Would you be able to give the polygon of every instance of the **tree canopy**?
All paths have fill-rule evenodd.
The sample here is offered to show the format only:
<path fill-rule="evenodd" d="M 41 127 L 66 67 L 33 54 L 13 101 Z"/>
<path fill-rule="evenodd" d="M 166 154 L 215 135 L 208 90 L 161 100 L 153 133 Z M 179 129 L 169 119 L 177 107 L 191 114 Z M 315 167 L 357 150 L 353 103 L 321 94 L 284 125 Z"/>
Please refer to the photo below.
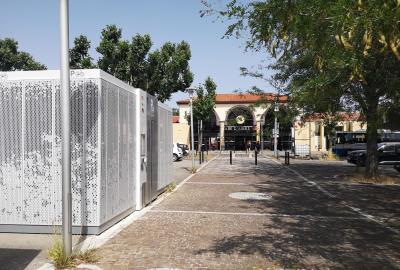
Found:
<path fill-rule="evenodd" d="M 70 68 L 77 69 L 87 69 L 94 68 L 95 66 L 92 61 L 93 60 L 89 53 L 90 46 L 90 42 L 86 36 L 82 35 L 81 35 L 74 39 L 74 46 L 70 51 Z"/>
<path fill-rule="evenodd" d="M 204 121 L 208 119 L 214 112 L 216 95 L 216 91 L 217 85 L 210 76 L 205 81 L 203 85 L 199 85 L 196 89 L 196 97 L 193 101 L 193 111 L 194 119 L 198 120 L 202 120 Z"/>
<path fill-rule="evenodd" d="M 161 48 L 151 52 L 152 43 L 150 35 L 142 35 L 138 34 L 132 37 L 131 41 L 122 39 L 122 30 L 114 25 L 108 25 L 101 31 L 101 40 L 96 50 L 101 55 L 98 61 L 98 67 L 135 87 L 140 88 L 156 96 L 161 101 L 168 100 L 174 92 L 183 91 L 192 84 L 193 76 L 189 66 L 189 61 L 191 57 L 190 45 L 184 41 L 177 43 L 166 42 Z M 88 49 L 87 45 L 89 44 L 86 38 L 79 37 L 81 49 L 75 45 L 74 51 L 83 52 L 77 54 L 79 59 L 88 59 L 85 53 Z"/>
<path fill-rule="evenodd" d="M 29 70 L 41 70 L 46 69 L 46 66 L 36 61 L 29 53 L 18 50 L 18 42 L 13 39 L 9 38 L 0 39 L 0 71 L 6 71 Z"/>
<path fill-rule="evenodd" d="M 334 113 L 339 110 L 360 110 L 367 120 L 367 164 L 366 175 L 372 177 L 377 176 L 377 131 L 382 108 L 396 106 L 400 83 L 399 77 L 400 73 L 400 1 L 364 0 L 353 1 L 341 0 L 334 1 L 316 0 L 272 0 L 244 1 L 232 0 L 227 4 L 226 8 L 218 13 L 221 17 L 226 18 L 232 22 L 226 31 L 226 36 L 237 36 L 244 31 L 249 33 L 246 43 L 248 49 L 259 50 L 266 50 L 275 60 L 271 67 L 277 72 L 273 79 L 285 85 L 285 90 L 292 95 L 292 101 L 297 102 L 306 112 L 329 112 Z"/>

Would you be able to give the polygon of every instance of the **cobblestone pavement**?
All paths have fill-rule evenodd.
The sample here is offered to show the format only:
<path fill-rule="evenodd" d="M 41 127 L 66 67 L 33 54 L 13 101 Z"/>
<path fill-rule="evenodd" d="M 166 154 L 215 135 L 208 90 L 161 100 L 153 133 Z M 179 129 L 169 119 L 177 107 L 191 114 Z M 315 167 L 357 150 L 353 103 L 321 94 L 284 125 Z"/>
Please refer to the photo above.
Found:
<path fill-rule="evenodd" d="M 299 162 L 287 168 L 268 158 L 259 157 L 258 167 L 254 165 L 254 160 L 244 156 L 236 156 L 233 165 L 229 165 L 229 156 L 223 155 L 211 163 L 163 201 L 100 248 L 98 253 L 100 260 L 97 265 L 104 269 L 141 269 L 164 268 L 193 269 L 278 269 L 273 267 L 315 269 L 400 269 L 400 238 L 398 222 L 400 203 L 400 186 L 385 186 L 350 184 L 344 184 L 334 176 L 344 168 L 334 163 L 315 163 Z M 261 193 L 263 200 L 242 200 L 233 198 L 232 194 L 248 195 L 248 192 Z"/>

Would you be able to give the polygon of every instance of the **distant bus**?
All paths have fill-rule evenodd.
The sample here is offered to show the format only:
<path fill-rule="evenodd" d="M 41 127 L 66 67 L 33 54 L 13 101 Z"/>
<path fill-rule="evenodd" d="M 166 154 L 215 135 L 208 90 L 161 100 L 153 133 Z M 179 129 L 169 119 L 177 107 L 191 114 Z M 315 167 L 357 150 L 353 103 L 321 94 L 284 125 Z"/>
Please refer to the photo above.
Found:
<path fill-rule="evenodd" d="M 356 150 L 365 150 L 367 141 L 366 133 L 365 129 L 360 131 L 349 132 L 345 131 L 337 131 L 336 134 L 335 139 L 332 150 L 336 155 L 341 156 L 347 156 L 348 152 Z M 378 132 L 378 143 L 383 142 L 400 142 L 400 132 L 393 132 L 385 130 Z"/>

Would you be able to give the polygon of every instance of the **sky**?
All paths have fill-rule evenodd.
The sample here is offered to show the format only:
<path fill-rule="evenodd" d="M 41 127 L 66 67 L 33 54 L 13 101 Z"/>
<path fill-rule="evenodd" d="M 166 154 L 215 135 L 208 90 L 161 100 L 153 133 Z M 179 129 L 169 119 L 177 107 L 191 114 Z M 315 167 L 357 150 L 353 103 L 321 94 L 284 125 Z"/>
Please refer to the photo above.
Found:
<path fill-rule="evenodd" d="M 76 0 L 70 0 L 70 43 L 72 47 L 74 37 L 82 34 L 86 35 L 92 43 L 91 54 L 95 60 L 99 56 L 95 50 L 99 42 L 101 30 L 108 24 L 115 24 L 122 29 L 123 38 L 130 40 L 135 33 L 150 34 L 153 42 L 152 50 L 159 48 L 163 44 L 168 41 L 174 42 L 187 41 L 191 47 L 192 57 L 190 61 L 190 66 L 194 76 L 193 87 L 203 82 L 210 75 L 218 85 L 217 93 L 230 93 L 236 90 L 245 91 L 251 87 L 256 86 L 268 92 L 274 92 L 273 88 L 266 81 L 240 76 L 240 67 L 255 68 L 269 58 L 265 52 L 246 52 L 244 46 L 246 40 L 233 38 L 227 39 L 222 38 L 228 24 L 219 20 L 214 16 L 208 16 L 201 18 L 199 13 L 204 7 L 200 0 Z M 18 40 L 20 50 L 29 52 L 37 60 L 46 65 L 48 69 L 59 69 L 59 0 L 7 0 L 2 3 L 0 21 L 0 39 L 8 37 Z M 179 91 L 166 103 L 172 107 L 177 107 L 176 101 L 187 98 L 187 94 Z M 214 0 L 215 7 L 222 7 L 226 0 Z"/>

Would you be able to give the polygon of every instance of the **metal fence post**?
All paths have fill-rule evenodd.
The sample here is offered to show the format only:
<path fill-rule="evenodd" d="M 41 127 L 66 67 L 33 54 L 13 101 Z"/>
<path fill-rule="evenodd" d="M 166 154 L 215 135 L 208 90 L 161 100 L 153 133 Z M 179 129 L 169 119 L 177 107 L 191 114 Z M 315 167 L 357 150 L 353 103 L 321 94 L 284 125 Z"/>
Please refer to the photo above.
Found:
<path fill-rule="evenodd" d="M 232 150 L 230 150 L 230 165 L 232 165 Z"/>

